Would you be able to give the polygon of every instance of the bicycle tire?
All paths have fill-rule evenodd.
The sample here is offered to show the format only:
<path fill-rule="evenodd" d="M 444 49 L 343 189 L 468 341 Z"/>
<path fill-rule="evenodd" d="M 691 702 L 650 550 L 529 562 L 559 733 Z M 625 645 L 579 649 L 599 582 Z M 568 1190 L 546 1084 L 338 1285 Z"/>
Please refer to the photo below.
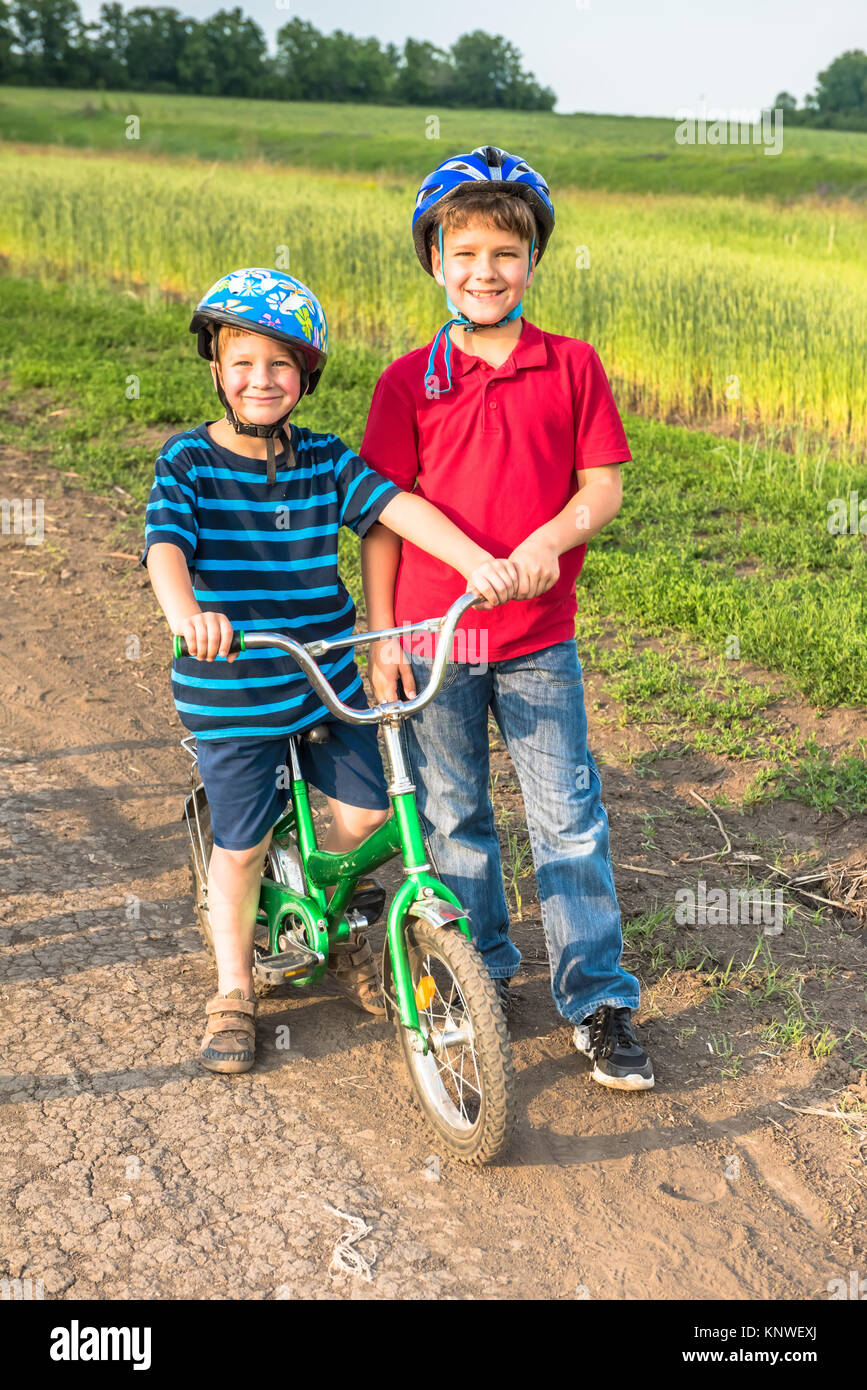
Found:
<path fill-rule="evenodd" d="M 424 922 L 413 922 L 405 927 L 413 987 L 418 994 L 423 969 L 428 976 L 433 960 L 451 975 L 461 999 L 463 1013 L 469 1015 L 472 1031 L 472 1052 L 479 1097 L 474 1117 L 460 1115 L 467 1102 L 459 1096 L 460 1106 L 453 1101 L 459 1090 L 451 1052 L 467 1053 L 466 1047 L 444 1049 L 446 1080 L 433 1048 L 426 1057 L 412 1048 L 410 1032 L 395 1020 L 415 1099 L 448 1153 L 464 1162 L 479 1166 L 491 1162 L 507 1147 L 515 1122 L 515 1077 L 507 1026 L 493 981 L 474 945 L 457 929 L 432 926 Z M 435 996 L 428 1007 L 418 1009 L 423 1028 L 436 1023 Z M 437 993 L 445 1008 L 447 1020 L 458 1018 L 440 991 L 437 980 Z M 466 1058 L 462 1056 L 460 1075 L 462 1085 Z"/>

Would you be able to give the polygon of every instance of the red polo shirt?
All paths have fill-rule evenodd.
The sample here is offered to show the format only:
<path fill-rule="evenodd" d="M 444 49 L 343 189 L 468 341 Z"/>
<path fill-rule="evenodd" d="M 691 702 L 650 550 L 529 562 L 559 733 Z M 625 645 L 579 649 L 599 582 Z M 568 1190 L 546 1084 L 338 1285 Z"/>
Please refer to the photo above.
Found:
<path fill-rule="evenodd" d="M 521 335 L 507 360 L 497 369 L 452 345 L 451 366 L 452 390 L 430 399 L 424 385 L 430 344 L 402 357 L 386 367 L 375 388 L 360 453 L 369 466 L 407 491 L 416 490 L 495 557 L 505 557 L 534 530 L 553 519 L 579 489 L 575 470 L 632 460 L 624 430 L 600 357 L 588 342 L 544 332 L 523 318 Z M 587 548 L 585 542 L 561 554 L 559 581 L 543 595 L 486 610 L 472 609 L 461 619 L 451 657 L 457 661 L 497 661 L 516 657 L 574 637 L 575 588 Z M 395 592 L 395 625 L 442 615 L 467 587 L 460 573 L 404 539 Z M 432 656 L 436 644 L 430 634 L 412 634 L 413 649 Z M 442 339 L 434 368 L 441 390 L 446 385 Z"/>

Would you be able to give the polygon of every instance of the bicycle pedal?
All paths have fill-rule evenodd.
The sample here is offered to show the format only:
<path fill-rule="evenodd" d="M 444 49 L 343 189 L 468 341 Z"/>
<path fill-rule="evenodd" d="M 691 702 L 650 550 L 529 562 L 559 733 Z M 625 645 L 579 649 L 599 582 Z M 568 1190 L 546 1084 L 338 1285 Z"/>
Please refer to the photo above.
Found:
<path fill-rule="evenodd" d="M 361 913 L 366 920 L 366 926 L 373 925 L 382 916 L 387 896 L 385 887 L 373 876 L 360 879 L 349 905 L 350 911 Z"/>
<path fill-rule="evenodd" d="M 254 959 L 253 974 L 263 982 L 270 984 L 278 984 L 285 980 L 308 974 L 315 968 L 325 963 L 326 957 L 320 953 L 311 950 L 304 946 L 297 944 L 289 950 L 270 956 L 258 956 Z"/>

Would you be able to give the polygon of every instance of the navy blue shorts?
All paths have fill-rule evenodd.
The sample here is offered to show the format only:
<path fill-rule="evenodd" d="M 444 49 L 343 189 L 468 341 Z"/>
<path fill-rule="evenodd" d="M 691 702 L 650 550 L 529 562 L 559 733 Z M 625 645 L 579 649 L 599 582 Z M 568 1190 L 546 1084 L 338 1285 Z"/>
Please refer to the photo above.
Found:
<path fill-rule="evenodd" d="M 246 850 L 260 843 L 283 814 L 291 798 L 291 767 L 288 736 L 276 739 L 197 740 L 196 745 L 199 772 L 209 804 L 214 844 L 228 850 Z M 328 725 L 331 736 L 326 743 L 312 743 L 302 737 L 298 751 L 304 779 L 326 795 L 348 805 L 374 809 L 387 809 L 390 804 L 374 725 L 352 725 L 331 717 L 318 721 Z"/>

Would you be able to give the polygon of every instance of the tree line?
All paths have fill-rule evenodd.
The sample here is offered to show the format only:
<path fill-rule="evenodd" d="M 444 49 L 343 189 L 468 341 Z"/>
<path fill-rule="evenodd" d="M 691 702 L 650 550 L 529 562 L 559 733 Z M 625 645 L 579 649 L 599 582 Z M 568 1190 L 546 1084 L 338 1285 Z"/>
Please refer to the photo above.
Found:
<path fill-rule="evenodd" d="M 200 21 L 165 6 L 125 9 L 118 3 L 102 3 L 97 22 L 85 23 L 75 0 L 0 0 L 0 81 L 5 84 L 125 90 L 270 99 L 422 105 L 435 108 L 455 105 L 551 111 L 557 95 L 523 70 L 521 53 L 507 39 L 477 30 L 461 36 L 449 49 L 408 38 L 402 47 L 373 38 L 358 38 L 339 29 L 327 35 L 297 17 L 279 28 L 273 55 L 259 26 L 236 6 Z"/>
<path fill-rule="evenodd" d="M 830 63 L 828 67 L 818 75 L 816 92 L 806 95 L 802 106 L 798 106 L 797 99 L 786 91 L 780 92 L 774 102 L 774 107 L 784 110 L 784 121 L 789 124 L 848 130 L 867 131 L 867 53 L 858 49 L 847 51 Z"/>

